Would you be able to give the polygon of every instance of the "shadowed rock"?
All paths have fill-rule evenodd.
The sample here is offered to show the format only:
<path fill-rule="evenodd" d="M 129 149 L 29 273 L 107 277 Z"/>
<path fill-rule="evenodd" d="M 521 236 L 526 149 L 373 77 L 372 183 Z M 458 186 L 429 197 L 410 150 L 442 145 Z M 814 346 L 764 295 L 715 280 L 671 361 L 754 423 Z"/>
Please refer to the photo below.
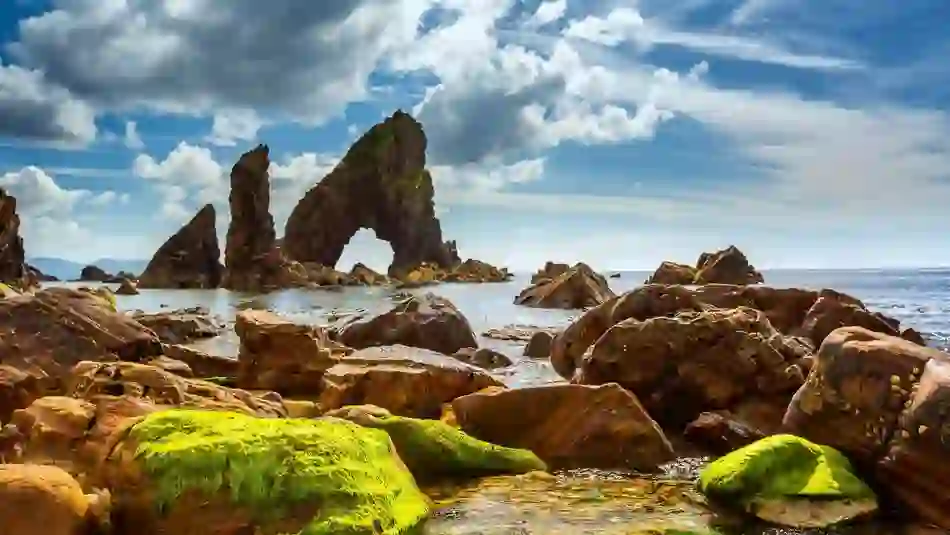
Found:
<path fill-rule="evenodd" d="M 215 223 L 216 213 L 212 204 L 206 204 L 191 220 L 165 242 L 156 252 L 139 279 L 138 288 L 217 288 L 221 282 L 224 267 L 220 264 L 220 252 Z"/>
<path fill-rule="evenodd" d="M 20 221 L 16 211 L 16 199 L 0 189 L 0 282 L 18 286 L 27 281 L 29 273 L 24 260 L 25 256 L 23 242 L 19 234 L 19 227 Z"/>

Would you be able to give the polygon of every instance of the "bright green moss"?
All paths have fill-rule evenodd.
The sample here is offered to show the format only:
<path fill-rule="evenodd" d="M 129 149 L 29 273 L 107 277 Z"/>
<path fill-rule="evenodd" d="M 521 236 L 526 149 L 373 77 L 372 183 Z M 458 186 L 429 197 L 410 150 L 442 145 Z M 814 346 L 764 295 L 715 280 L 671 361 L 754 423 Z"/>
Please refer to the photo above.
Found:
<path fill-rule="evenodd" d="M 170 506 L 185 490 L 195 490 L 208 495 L 226 491 L 235 504 L 245 507 L 265 522 L 296 504 L 318 504 L 320 512 L 299 535 L 376 534 L 395 535 L 405 533 L 428 515 L 428 500 L 417 487 L 413 478 L 392 453 L 390 442 L 385 433 L 340 420 L 262 419 L 235 413 L 177 410 L 169 410 L 150 415 L 132 428 L 129 435 L 138 445 L 136 453 L 155 488 L 159 507 Z"/>
<path fill-rule="evenodd" d="M 874 498 L 874 492 L 853 473 L 852 466 L 845 456 L 831 447 L 818 445 L 802 438 L 790 435 L 773 435 L 730 453 L 707 466 L 700 475 L 700 489 L 711 497 L 733 498 L 741 501 L 765 498 Z"/>
<path fill-rule="evenodd" d="M 398 453 L 415 477 L 428 481 L 441 477 L 465 477 L 500 474 L 517 474 L 546 469 L 546 465 L 531 451 L 500 446 L 477 439 L 441 421 L 379 414 L 369 418 L 360 418 L 359 424 L 385 430 L 389 435 Z"/>

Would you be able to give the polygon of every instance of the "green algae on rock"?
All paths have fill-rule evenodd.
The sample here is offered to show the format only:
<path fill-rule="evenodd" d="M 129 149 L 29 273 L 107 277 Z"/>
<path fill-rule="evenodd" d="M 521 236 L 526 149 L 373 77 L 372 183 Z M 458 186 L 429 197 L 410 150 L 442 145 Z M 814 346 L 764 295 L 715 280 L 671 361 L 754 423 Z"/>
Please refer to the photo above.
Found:
<path fill-rule="evenodd" d="M 733 452 L 711 463 L 700 474 L 700 490 L 710 498 L 739 504 L 751 513 L 768 522 L 797 527 L 823 527 L 865 515 L 877 510 L 877 500 L 872 490 L 854 474 L 851 464 L 843 454 L 833 448 L 816 444 L 802 438 L 787 434 L 770 436 Z"/>
<path fill-rule="evenodd" d="M 395 416 L 384 409 L 370 405 L 344 407 L 326 414 L 328 418 L 345 419 L 366 427 L 385 430 L 389 435 L 399 455 L 416 478 L 429 481 L 442 477 L 468 477 L 503 474 L 516 474 L 546 470 L 546 464 L 531 451 L 500 446 L 477 439 L 442 421 Z"/>
<path fill-rule="evenodd" d="M 264 534 L 328 535 L 333 534 L 406 534 L 429 514 L 429 502 L 396 454 L 386 433 L 341 420 L 265 419 L 234 413 L 180 410 L 169 410 L 149 415 L 129 429 L 127 438 L 117 448 L 121 452 L 125 443 L 134 448 L 130 461 L 141 469 L 149 499 L 166 520 L 173 509 L 195 507 L 187 502 L 203 501 L 223 507 L 234 530 L 219 530 L 214 533 L 245 533 L 247 529 Z M 203 533 L 200 516 L 185 519 L 193 525 L 183 529 L 180 520 L 164 527 L 178 534 Z M 142 488 L 141 481 L 127 490 Z M 113 452 L 110 460 L 122 455 Z"/>

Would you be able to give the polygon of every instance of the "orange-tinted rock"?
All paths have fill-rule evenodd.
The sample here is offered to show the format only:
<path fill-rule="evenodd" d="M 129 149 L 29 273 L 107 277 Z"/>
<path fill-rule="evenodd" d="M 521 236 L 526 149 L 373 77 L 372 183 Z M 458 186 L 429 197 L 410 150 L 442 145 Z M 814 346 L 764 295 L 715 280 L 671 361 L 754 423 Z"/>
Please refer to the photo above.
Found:
<path fill-rule="evenodd" d="M 220 261 L 220 250 L 216 228 L 216 213 L 213 204 L 206 204 L 191 220 L 174 234 L 157 250 L 139 279 L 138 285 L 142 288 L 168 288 L 172 289 L 193 288 L 207 289 L 216 288 L 220 285 L 224 269 Z"/>
<path fill-rule="evenodd" d="M 194 377 L 194 373 L 189 365 L 183 361 L 175 359 L 174 359 L 164 355 L 148 361 L 146 364 L 163 370 L 178 376 L 189 378 Z"/>
<path fill-rule="evenodd" d="M 699 284 L 717 283 L 743 285 L 764 283 L 762 275 L 750 264 L 744 253 L 734 246 L 729 246 L 728 248 L 712 253 L 703 253 L 697 263 L 697 271 L 694 283 Z"/>
<path fill-rule="evenodd" d="M 657 424 L 651 418 L 632 394 L 615 384 L 592 386 L 563 384 L 476 393 L 457 398 L 451 404 L 458 426 L 468 434 L 492 443 L 531 450 L 552 468 L 616 468 L 642 470 L 654 470 L 658 465 L 674 459 L 672 447 Z"/>
<path fill-rule="evenodd" d="M 482 370 L 445 355 L 424 349 L 400 345 L 363 349 L 343 358 L 340 363 L 327 370 L 324 376 L 324 388 L 319 400 L 321 406 L 325 411 L 348 405 L 360 405 L 369 404 L 384 408 L 397 415 L 430 418 L 438 418 L 443 404 L 461 396 L 492 386 L 502 386 L 501 382 Z"/>
<path fill-rule="evenodd" d="M 697 271 L 695 267 L 668 261 L 664 261 L 650 277 L 645 282 L 645 284 L 665 284 L 692 285 L 696 277 Z"/>
<path fill-rule="evenodd" d="M 426 262 L 448 269 L 460 262 L 453 242 L 443 243 L 441 226 L 434 212 L 432 178 L 425 168 L 427 140 L 421 125 L 409 115 L 397 110 L 393 115 L 373 127 L 351 146 L 339 164 L 300 200 L 287 221 L 283 246 L 290 259 L 335 267 L 348 241 L 361 228 L 373 229 L 379 239 L 390 243 L 395 255 L 388 275 L 395 276 Z"/>
<path fill-rule="evenodd" d="M 894 336 L 900 336 L 899 321 L 867 310 L 862 302 L 850 296 L 831 290 L 823 290 L 817 300 L 808 312 L 802 323 L 801 333 L 807 337 L 818 347 L 829 334 L 836 329 L 847 326 L 857 326 L 873 331 Z"/>
<path fill-rule="evenodd" d="M 159 312 L 155 313 L 136 313 L 132 315 L 136 321 L 155 332 L 163 343 L 170 344 L 183 344 L 199 339 L 215 337 L 221 333 L 223 329 L 212 319 L 208 310 L 202 307 Z"/>
<path fill-rule="evenodd" d="M 272 390 L 288 396 L 318 396 L 320 391 L 324 372 L 339 362 L 342 356 L 352 351 L 329 339 L 325 329 L 313 326 L 296 324 L 266 310 L 242 310 L 236 317 L 235 330 L 240 340 L 238 385 L 243 388 L 261 390 Z"/>
<path fill-rule="evenodd" d="M 463 362 L 486 369 L 492 369 L 506 367 L 512 365 L 513 361 L 507 356 L 499 352 L 489 348 L 462 348 L 451 356 Z"/>
<path fill-rule="evenodd" d="M 558 263 L 547 261 L 544 266 L 532 275 L 531 283 L 534 284 L 547 280 L 553 279 L 567 272 L 571 267 L 565 263 Z"/>
<path fill-rule="evenodd" d="M 227 378 L 236 379 L 239 373 L 240 364 L 236 358 L 208 354 L 196 349 L 180 345 L 163 345 L 163 354 L 167 357 L 185 363 L 192 371 L 195 377 L 204 378 Z"/>
<path fill-rule="evenodd" d="M 735 418 L 726 411 L 703 413 L 685 428 L 684 435 L 687 440 L 696 445 L 715 455 L 724 455 L 764 438 L 765 434 L 759 430 Z"/>
<path fill-rule="evenodd" d="M 389 311 L 370 318 L 358 317 L 342 326 L 337 333 L 338 340 L 347 346 L 359 349 L 374 346 L 383 346 L 399 344 L 428 349 L 450 355 L 465 347 L 477 348 L 477 340 L 465 315 L 448 300 L 431 293 L 421 295 L 415 295 L 399 303 Z"/>
<path fill-rule="evenodd" d="M 809 354 L 807 350 L 776 331 L 762 312 L 747 308 L 729 309 L 712 309 L 701 312 L 684 312 L 672 317 L 656 317 L 643 321 L 629 319 L 612 326 L 594 345 L 591 353 L 584 358 L 575 380 L 582 384 L 599 384 L 615 382 L 634 393 L 652 415 L 665 425 L 684 426 L 703 412 L 730 408 L 766 432 L 779 427 L 787 402 L 804 379 L 800 361 Z M 754 405 L 754 410 L 741 406 Z"/>
<path fill-rule="evenodd" d="M 12 414 L 15 410 L 28 406 L 34 400 L 52 391 L 57 382 L 51 379 L 41 370 L 37 369 L 26 371 L 10 366 L 0 365 L 0 423 L 5 423 L 9 421 Z"/>
<path fill-rule="evenodd" d="M 473 259 L 468 259 L 459 264 L 451 267 L 444 275 L 443 280 L 447 282 L 476 283 L 504 282 L 508 280 L 513 276 L 504 268 L 499 268 L 481 260 Z"/>
<path fill-rule="evenodd" d="M 586 264 L 578 263 L 567 271 L 553 279 L 544 279 L 521 292 L 515 299 L 515 304 L 542 308 L 576 309 L 596 306 L 615 296 L 604 277 L 595 272 Z"/>
<path fill-rule="evenodd" d="M 17 205 L 15 197 L 6 194 L 4 190 L 0 188 L 0 282 L 15 287 L 20 287 L 28 285 L 30 276 L 25 260 L 25 255 L 23 241 L 19 233 L 20 220 L 16 209 Z"/>
<path fill-rule="evenodd" d="M 27 464 L 0 464 L 0 524 L 4 533 L 10 535 L 83 535 L 89 531 L 89 501 L 80 484 L 70 474 L 58 467 Z"/>

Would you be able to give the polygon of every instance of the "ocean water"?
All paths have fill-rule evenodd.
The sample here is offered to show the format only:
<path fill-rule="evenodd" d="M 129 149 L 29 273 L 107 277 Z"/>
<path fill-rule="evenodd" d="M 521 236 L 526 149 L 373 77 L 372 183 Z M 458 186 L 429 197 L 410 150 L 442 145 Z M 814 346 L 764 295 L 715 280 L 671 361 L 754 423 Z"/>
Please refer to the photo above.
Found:
<path fill-rule="evenodd" d="M 642 535 L 662 533 L 664 529 L 698 530 L 714 525 L 725 535 L 900 535 L 900 528 L 874 521 L 828 531 L 800 531 L 750 524 L 709 511 L 684 472 L 693 472 L 702 459 L 679 459 L 661 476 L 629 476 L 593 471 L 576 474 L 560 474 L 551 479 L 527 480 L 522 477 L 494 478 L 473 483 L 469 487 L 426 490 L 440 501 L 436 512 L 423 531 L 424 535 L 543 535 L 565 534 Z M 931 346 L 950 348 L 950 269 L 936 270 L 807 270 L 769 271 L 763 273 L 768 284 L 775 287 L 832 288 L 860 298 L 870 308 L 900 319 L 903 327 L 912 327 L 925 334 Z M 118 309 L 154 312 L 199 305 L 207 307 L 225 323 L 231 324 L 237 310 L 244 308 L 265 308 L 302 322 L 329 325 L 349 313 L 384 311 L 392 305 L 394 291 L 384 288 L 349 287 L 336 290 L 287 290 L 261 295 L 244 294 L 222 290 L 143 290 L 136 296 L 117 296 Z M 579 311 L 547 310 L 515 306 L 512 300 L 531 280 L 525 273 L 504 284 L 447 284 L 408 291 L 415 293 L 432 291 L 451 300 L 467 317 L 478 335 L 487 329 L 510 325 L 565 326 Z M 500 350 L 515 359 L 514 366 L 494 372 L 512 387 L 561 381 L 547 362 L 521 357 L 522 344 L 479 337 L 480 344 Z M 237 355 L 237 338 L 229 328 L 223 335 L 194 345 L 220 355 Z M 622 272 L 620 277 L 608 281 L 617 294 L 638 287 L 650 272 Z M 82 283 L 62 283 L 73 287 Z"/>

